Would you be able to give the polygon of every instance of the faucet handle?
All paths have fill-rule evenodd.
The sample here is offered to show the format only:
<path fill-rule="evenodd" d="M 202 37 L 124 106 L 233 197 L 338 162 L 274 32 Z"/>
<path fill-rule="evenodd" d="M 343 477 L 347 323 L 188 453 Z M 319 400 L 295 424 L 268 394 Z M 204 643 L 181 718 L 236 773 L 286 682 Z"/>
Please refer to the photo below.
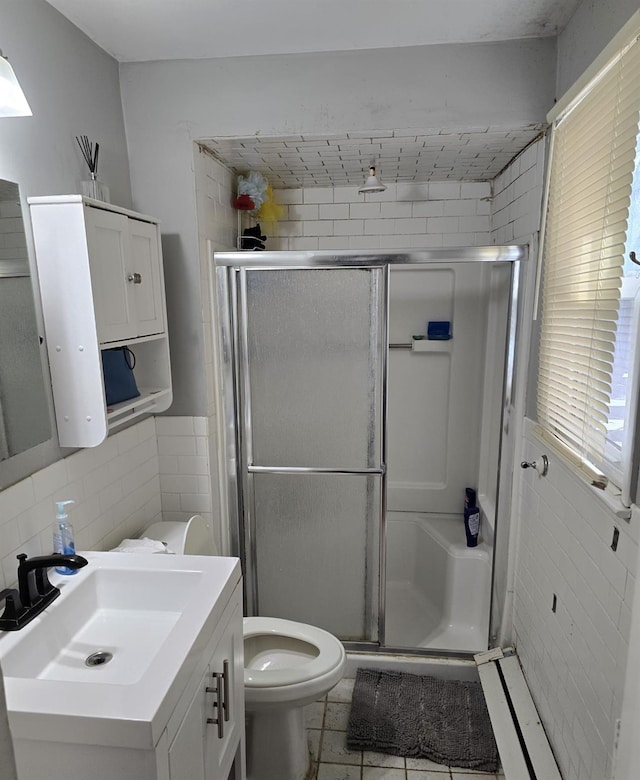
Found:
<path fill-rule="evenodd" d="M 0 591 L 0 601 L 5 600 L 5 608 L 0 620 L 0 630 L 17 630 L 20 626 L 20 618 L 25 614 L 26 610 L 22 604 L 18 590 L 9 588 Z"/>
<path fill-rule="evenodd" d="M 28 558 L 24 552 L 16 556 L 19 562 L 17 574 L 18 574 L 18 581 L 19 595 L 22 603 L 26 608 L 30 608 L 41 599 L 35 579 L 35 572 L 27 568 L 26 562 Z"/>

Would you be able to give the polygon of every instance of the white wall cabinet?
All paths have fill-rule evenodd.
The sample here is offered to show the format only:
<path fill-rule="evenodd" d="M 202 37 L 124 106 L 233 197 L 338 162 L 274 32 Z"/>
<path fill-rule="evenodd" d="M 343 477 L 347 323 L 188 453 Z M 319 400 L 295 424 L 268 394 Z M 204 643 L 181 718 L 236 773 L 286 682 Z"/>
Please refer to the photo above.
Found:
<path fill-rule="evenodd" d="M 110 211 L 90 207 L 85 209 L 85 222 L 87 234 L 88 252 L 99 343 L 105 344 L 162 333 L 165 329 L 164 305 L 159 242 L 157 224 Z"/>
<path fill-rule="evenodd" d="M 77 195 L 29 198 L 59 441 L 62 447 L 96 446 L 101 443 L 111 429 L 142 414 L 162 412 L 170 406 L 172 399 L 169 346 L 166 328 L 166 309 L 159 226 L 157 219 Z M 127 345 L 135 355 L 136 363 L 134 373 L 141 396 L 106 408 L 101 350 Z"/>

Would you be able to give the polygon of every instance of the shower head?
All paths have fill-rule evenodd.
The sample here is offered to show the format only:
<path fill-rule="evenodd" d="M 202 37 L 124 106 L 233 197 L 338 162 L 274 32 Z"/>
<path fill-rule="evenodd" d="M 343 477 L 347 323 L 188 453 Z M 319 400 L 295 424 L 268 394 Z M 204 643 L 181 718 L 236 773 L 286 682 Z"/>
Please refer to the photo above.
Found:
<path fill-rule="evenodd" d="M 375 166 L 371 166 L 369 170 L 369 175 L 365 183 L 358 191 L 361 194 L 382 192 L 386 190 L 386 186 L 380 182 L 376 175 L 376 171 Z"/>

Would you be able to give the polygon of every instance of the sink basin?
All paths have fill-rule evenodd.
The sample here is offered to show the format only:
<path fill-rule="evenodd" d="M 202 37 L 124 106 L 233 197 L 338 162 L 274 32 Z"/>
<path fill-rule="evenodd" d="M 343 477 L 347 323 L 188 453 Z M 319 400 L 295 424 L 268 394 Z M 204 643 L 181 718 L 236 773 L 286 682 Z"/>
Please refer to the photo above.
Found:
<path fill-rule="evenodd" d="M 99 568 L 88 572 L 81 587 L 70 589 L 67 597 L 51 605 L 47 618 L 26 642 L 27 633 L 1 658 L 4 676 L 81 682 L 130 684 L 138 680 L 175 626 L 189 600 L 196 595 L 202 578 L 202 572 L 177 570 L 159 571 Z M 104 662 L 87 665 L 86 660 L 98 652 L 109 653 Z M 46 632 L 46 641 L 34 641 L 36 634 Z"/>
<path fill-rule="evenodd" d="M 108 739 L 133 747 L 147 747 L 156 743 L 165 721 L 162 717 L 172 710 L 192 670 L 193 659 L 202 651 L 202 636 L 207 636 L 240 578 L 239 562 L 235 558 L 88 552 L 83 554 L 90 564 L 73 576 L 62 576 L 50 571 L 50 579 L 61 591 L 60 597 L 21 631 L 0 633 L 0 664 L 4 677 L 10 723 L 14 738 L 37 731 L 44 738 L 56 739 L 60 730 L 77 729 L 80 717 L 83 742 L 105 745 L 105 723 L 109 722 Z"/>

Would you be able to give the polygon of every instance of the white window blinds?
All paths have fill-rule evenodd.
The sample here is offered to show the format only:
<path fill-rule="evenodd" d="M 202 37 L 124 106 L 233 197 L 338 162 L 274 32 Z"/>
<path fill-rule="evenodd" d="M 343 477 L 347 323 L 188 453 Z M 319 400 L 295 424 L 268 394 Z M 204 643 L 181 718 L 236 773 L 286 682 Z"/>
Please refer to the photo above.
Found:
<path fill-rule="evenodd" d="M 586 461 L 604 470 L 604 455 L 623 264 L 640 107 L 640 45 L 635 41 L 616 56 L 554 123 L 544 242 L 544 269 L 542 293 L 541 337 L 538 388 L 538 420 L 543 429 L 555 436 L 574 453 L 579 462 Z"/>

